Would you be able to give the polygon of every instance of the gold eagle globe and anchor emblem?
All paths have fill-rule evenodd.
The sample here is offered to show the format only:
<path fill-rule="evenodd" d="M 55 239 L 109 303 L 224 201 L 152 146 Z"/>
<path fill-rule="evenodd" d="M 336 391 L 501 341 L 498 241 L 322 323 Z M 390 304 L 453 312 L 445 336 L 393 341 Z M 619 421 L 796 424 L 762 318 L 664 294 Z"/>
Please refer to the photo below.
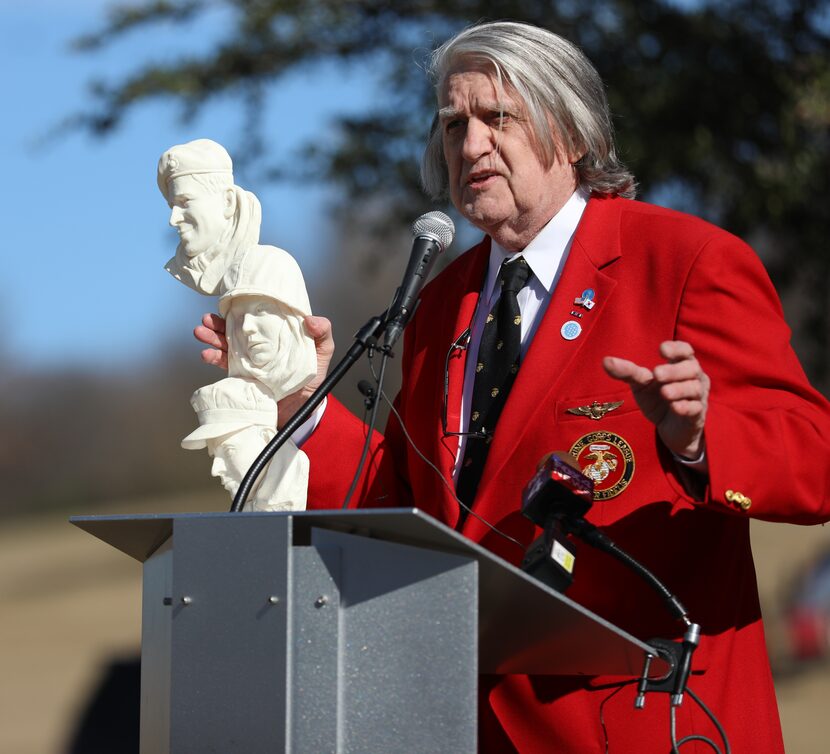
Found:
<path fill-rule="evenodd" d="M 595 501 L 610 499 L 620 494 L 630 483 L 635 469 L 635 461 L 632 447 L 620 436 L 611 432 L 598 431 L 584 435 L 577 440 L 570 449 L 570 453 L 575 459 L 583 474 L 592 479 L 594 483 L 594 492 L 593 497 Z"/>

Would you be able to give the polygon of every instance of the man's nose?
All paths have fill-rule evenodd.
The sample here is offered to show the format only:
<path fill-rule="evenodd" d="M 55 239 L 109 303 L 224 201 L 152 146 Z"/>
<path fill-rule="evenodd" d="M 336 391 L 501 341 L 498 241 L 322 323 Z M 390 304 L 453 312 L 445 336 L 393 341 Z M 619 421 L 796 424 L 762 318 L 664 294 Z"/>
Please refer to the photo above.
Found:
<path fill-rule="evenodd" d="M 220 477 L 225 469 L 225 465 L 223 460 L 219 456 L 215 456 L 211 468 L 211 476 L 216 477 Z"/>
<path fill-rule="evenodd" d="M 466 124 L 465 138 L 462 147 L 462 153 L 465 160 L 473 164 L 483 156 L 491 152 L 495 145 L 494 133 L 492 128 L 482 121 L 472 117 Z"/>
<path fill-rule="evenodd" d="M 181 208 L 175 205 L 171 208 L 171 212 L 169 220 L 169 224 L 174 227 L 178 225 L 182 221 L 183 217 L 183 212 Z"/>

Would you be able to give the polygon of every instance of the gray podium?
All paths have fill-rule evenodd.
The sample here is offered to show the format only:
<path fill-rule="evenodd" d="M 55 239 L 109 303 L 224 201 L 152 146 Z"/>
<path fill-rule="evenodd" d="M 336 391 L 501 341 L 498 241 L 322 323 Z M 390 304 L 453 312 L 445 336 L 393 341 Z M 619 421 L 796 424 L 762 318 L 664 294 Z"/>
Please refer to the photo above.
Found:
<path fill-rule="evenodd" d="M 72 517 L 71 522 L 143 563 L 141 754 L 256 754 L 263 753 L 344 754 L 473 754 L 476 750 L 476 698 L 478 673 L 599 674 L 639 675 L 649 647 L 416 509 L 391 509 L 375 511 L 206 514 Z"/>

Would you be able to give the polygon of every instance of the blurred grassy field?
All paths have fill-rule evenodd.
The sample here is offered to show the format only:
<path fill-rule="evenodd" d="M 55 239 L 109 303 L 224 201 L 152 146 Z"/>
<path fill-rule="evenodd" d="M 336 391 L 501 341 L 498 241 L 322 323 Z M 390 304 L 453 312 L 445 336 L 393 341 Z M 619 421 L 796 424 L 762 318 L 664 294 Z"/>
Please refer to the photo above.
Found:
<path fill-rule="evenodd" d="M 1 754 L 58 754 L 63 751 L 78 715 L 109 661 L 136 654 L 140 641 L 141 565 L 68 523 L 66 514 L 48 516 L 7 521 L 0 530 L 0 740 Z M 818 551 L 830 547 L 830 527 L 800 527 L 754 523 L 753 542 L 771 653 L 777 664 L 783 664 L 785 648 L 779 622 L 782 595 L 794 572 Z M 830 696 L 830 664 L 824 663 L 778 677 L 776 682 L 787 750 L 791 754 L 826 754 L 830 749 L 830 717 L 827 713 Z M 106 513 L 184 512 L 227 509 L 228 502 L 219 488 L 200 494 L 107 506 Z M 101 512 L 78 509 L 73 513 Z"/>

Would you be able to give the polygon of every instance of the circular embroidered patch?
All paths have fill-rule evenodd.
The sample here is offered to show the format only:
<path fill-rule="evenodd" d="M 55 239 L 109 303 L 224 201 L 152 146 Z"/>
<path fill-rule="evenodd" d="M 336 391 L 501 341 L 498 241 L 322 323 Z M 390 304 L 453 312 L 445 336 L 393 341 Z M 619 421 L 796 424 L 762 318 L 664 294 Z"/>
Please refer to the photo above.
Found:
<path fill-rule="evenodd" d="M 630 484 L 635 468 L 635 460 L 632 448 L 624 439 L 617 434 L 605 431 L 597 431 L 582 436 L 571 446 L 570 453 L 576 460 L 582 472 L 594 481 L 593 500 L 606 500 L 618 495 Z"/>
<path fill-rule="evenodd" d="M 578 322 L 574 320 L 569 320 L 563 324 L 560 331 L 563 338 L 569 341 L 574 340 L 581 334 L 582 328 Z"/>

